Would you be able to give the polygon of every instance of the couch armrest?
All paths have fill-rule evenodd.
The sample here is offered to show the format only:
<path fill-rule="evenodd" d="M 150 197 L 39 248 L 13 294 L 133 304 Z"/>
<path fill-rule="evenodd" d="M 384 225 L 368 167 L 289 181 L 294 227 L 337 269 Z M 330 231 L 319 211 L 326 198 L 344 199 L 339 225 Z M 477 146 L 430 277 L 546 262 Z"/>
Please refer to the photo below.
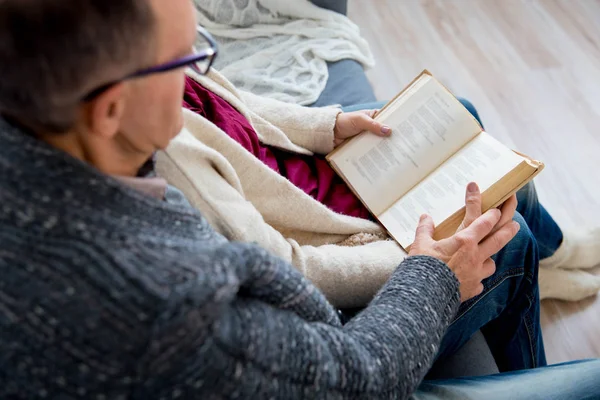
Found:
<path fill-rule="evenodd" d="M 347 0 L 311 0 L 312 3 L 322 8 L 328 9 L 345 15 L 347 14 Z"/>
<path fill-rule="evenodd" d="M 435 362 L 425 379 L 427 380 L 446 379 L 451 379 L 465 377 L 471 377 L 491 375 L 499 373 L 498 367 L 485 338 L 481 331 L 477 331 L 467 343 L 454 354 L 442 360 Z"/>

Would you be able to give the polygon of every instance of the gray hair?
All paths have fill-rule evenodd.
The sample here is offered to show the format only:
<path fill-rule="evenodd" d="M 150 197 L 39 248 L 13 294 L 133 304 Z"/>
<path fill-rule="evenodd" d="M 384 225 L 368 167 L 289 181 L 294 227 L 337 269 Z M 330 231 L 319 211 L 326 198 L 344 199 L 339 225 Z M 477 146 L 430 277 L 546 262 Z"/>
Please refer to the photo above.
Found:
<path fill-rule="evenodd" d="M 122 78 L 121 74 L 130 73 L 150 62 L 152 37 L 155 20 L 150 0 L 0 0 L 0 115 L 11 118 L 31 127 L 52 132 L 63 132 L 73 127 L 81 100 L 90 91 L 113 80 Z"/>

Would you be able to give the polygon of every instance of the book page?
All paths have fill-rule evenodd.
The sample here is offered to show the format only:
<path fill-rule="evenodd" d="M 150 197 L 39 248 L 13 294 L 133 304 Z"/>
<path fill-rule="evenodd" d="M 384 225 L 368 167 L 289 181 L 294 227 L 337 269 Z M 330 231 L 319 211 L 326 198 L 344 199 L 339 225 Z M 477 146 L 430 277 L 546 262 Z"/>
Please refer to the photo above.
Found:
<path fill-rule="evenodd" d="M 329 159 L 375 215 L 379 215 L 478 134 L 482 130 L 476 121 L 455 97 L 430 75 L 424 75 L 375 119 L 393 128 L 391 137 L 383 138 L 367 132 L 360 135 L 332 155 Z"/>
<path fill-rule="evenodd" d="M 431 215 L 437 226 L 458 211 L 464 206 L 465 193 L 467 184 L 472 181 L 478 184 L 482 193 L 520 164 L 525 159 L 509 149 L 485 132 L 483 132 L 460 150 L 433 173 L 416 186 L 379 217 L 380 221 L 397 241 L 405 248 L 413 243 L 420 216 L 425 213 Z"/>

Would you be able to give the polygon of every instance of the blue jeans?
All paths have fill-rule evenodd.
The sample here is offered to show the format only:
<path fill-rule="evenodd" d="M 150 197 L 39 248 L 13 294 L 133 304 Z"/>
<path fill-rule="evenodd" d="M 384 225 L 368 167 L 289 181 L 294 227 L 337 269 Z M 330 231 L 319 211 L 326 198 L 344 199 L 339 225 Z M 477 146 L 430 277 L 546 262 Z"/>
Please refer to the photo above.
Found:
<path fill-rule="evenodd" d="M 480 377 L 454 379 L 423 382 L 413 396 L 413 400 L 508 400 L 592 400 L 600 398 L 600 360 L 587 360 L 561 364 L 530 370 L 525 370 Z"/>
<path fill-rule="evenodd" d="M 454 353 L 480 328 L 483 333 L 501 372 L 541 367 L 547 365 L 541 331 L 540 316 L 539 290 L 537 280 L 539 260 L 551 256 L 558 248 L 564 239 L 561 230 L 546 210 L 539 202 L 534 184 L 530 183 L 517 193 L 518 203 L 517 212 L 514 219 L 521 225 L 521 230 L 517 235 L 506 247 L 493 257 L 498 268 L 494 275 L 483 282 L 484 290 L 482 294 L 462 304 L 456 317 L 447 331 L 436 358 L 441 359 Z M 470 102 L 460 99 L 464 106 L 480 121 L 478 113 Z"/>
<path fill-rule="evenodd" d="M 501 372 L 511 371 L 541 367 L 547 365 L 541 331 L 539 293 L 537 277 L 540 256 L 547 257 L 554 253 L 562 241 L 562 232 L 556 223 L 539 202 L 534 185 L 530 184 L 518 192 L 519 205 L 514 219 L 522 226 L 520 232 L 504 249 L 494 256 L 497 270 L 494 275 L 483 282 L 484 290 L 482 294 L 462 304 L 457 315 L 447 331 L 442 342 L 437 357 L 438 361 L 454 353 L 466 343 L 477 330 L 482 331 Z M 345 109 L 347 111 L 382 107 L 383 103 L 373 103 Z M 470 102 L 461 100 L 467 109 L 479 120 L 477 112 Z"/>
<path fill-rule="evenodd" d="M 456 317 L 449 327 L 442 341 L 437 357 L 441 359 L 451 355 L 463 346 L 477 330 L 482 331 L 501 372 L 540 367 L 546 365 L 546 361 L 540 322 L 540 308 L 537 278 L 538 274 L 539 255 L 536 239 L 521 214 L 517 213 L 513 219 L 521 224 L 521 229 L 515 238 L 503 249 L 493 257 L 496 263 L 496 273 L 491 277 L 483 281 L 484 289 L 482 294 L 461 304 Z"/>

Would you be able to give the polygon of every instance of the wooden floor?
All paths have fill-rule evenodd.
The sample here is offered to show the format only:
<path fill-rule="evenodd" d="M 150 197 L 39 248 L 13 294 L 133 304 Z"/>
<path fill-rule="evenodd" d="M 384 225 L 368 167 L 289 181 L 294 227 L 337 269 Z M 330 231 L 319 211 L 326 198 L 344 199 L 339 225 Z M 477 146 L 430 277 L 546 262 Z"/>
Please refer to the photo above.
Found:
<path fill-rule="evenodd" d="M 361 28 L 364 36 L 371 44 L 378 65 L 368 73 L 379 99 L 390 99 L 422 70 L 427 68 L 457 95 L 468 98 L 477 106 L 487 130 L 509 145 L 546 163 L 547 168 L 536 181 L 541 200 L 564 228 L 573 228 L 591 224 L 600 224 L 600 0 L 349 0 L 349 15 Z M 600 357 L 600 297 L 577 303 L 544 301 L 542 323 L 549 363 L 582 358 Z"/>

